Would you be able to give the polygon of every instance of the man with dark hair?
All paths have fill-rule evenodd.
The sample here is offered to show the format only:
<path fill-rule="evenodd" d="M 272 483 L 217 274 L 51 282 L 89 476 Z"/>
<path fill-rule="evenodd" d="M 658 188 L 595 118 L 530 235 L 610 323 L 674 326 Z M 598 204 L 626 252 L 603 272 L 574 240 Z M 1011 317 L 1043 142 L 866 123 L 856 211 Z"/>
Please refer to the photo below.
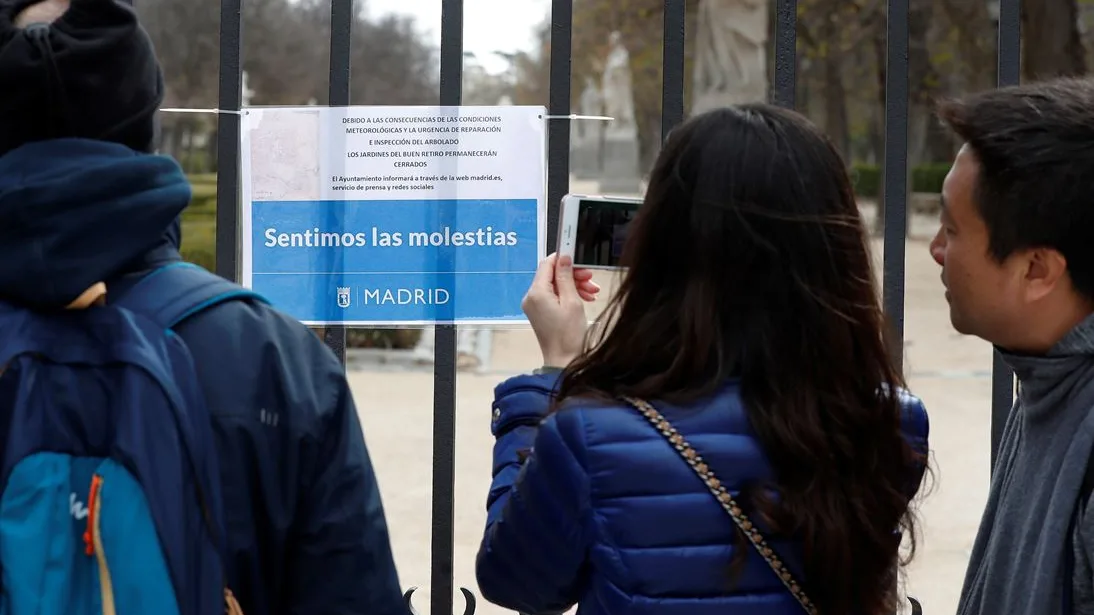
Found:
<path fill-rule="evenodd" d="M 990 91 L 940 105 L 940 116 L 964 142 L 943 185 L 942 226 L 930 244 L 931 254 L 940 265 L 953 327 L 963 334 L 975 335 L 993 343 L 1019 377 L 1019 396 L 1005 427 L 986 507 L 974 545 L 959 605 L 959 615 L 1049 615 L 1055 613 L 1094 613 L 1094 510 L 1090 510 L 1091 475 L 1088 471 L 1094 440 L 1094 80 L 1067 79 Z"/>
<path fill-rule="evenodd" d="M 157 114 L 165 87 L 154 49 L 128 1 L 117 0 L 0 0 L 0 300 L 23 309 L 49 312 L 64 308 L 88 289 L 105 281 L 107 302 L 122 297 L 153 270 L 160 274 L 179 262 L 180 220 L 192 192 L 177 162 L 153 153 Z M 335 356 L 302 324 L 257 300 L 230 300 L 208 308 L 170 328 L 187 346 L 212 424 L 212 446 L 217 452 L 223 498 L 227 583 L 246 615 L 289 614 L 401 615 L 405 613 L 379 491 L 345 373 Z"/>

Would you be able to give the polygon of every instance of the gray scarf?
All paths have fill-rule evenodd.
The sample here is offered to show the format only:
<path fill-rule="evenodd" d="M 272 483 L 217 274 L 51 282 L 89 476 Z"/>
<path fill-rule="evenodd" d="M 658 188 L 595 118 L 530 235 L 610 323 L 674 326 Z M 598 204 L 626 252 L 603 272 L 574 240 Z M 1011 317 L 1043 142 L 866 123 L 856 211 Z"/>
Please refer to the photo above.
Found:
<path fill-rule="evenodd" d="M 1087 462 L 1094 448 L 1094 346 L 1094 315 L 1079 324 L 1046 355 L 1037 357 L 1004 353 L 1005 360 L 1016 372 L 1020 385 L 1020 394 L 1006 424 L 986 506 L 972 552 L 958 608 L 959 615 L 1051 615 L 1062 612 L 1065 583 L 1065 559 L 1071 551 L 1071 525 Z"/>

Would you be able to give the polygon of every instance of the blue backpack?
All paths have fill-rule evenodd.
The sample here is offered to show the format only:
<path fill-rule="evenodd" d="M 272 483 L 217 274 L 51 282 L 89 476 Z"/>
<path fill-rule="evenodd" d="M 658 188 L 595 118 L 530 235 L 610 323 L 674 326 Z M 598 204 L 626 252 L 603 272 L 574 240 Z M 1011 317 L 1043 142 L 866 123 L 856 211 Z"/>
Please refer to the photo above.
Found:
<path fill-rule="evenodd" d="M 188 349 L 171 329 L 190 316 L 227 301 L 261 298 L 196 266 L 178 262 L 149 273 L 119 300 L 91 308 L 44 313 L 0 303 L 0 576 L 0 615 L 206 615 L 241 612 L 225 583 L 226 534 L 211 422 Z"/>

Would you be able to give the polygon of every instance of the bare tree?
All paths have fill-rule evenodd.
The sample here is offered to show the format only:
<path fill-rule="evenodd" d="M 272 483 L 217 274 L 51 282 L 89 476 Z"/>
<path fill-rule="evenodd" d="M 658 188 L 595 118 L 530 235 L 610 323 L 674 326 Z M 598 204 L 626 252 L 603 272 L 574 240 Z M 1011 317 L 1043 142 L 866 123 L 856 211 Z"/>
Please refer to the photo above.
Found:
<path fill-rule="evenodd" d="M 1023 42 L 1022 47 L 1023 78 L 1027 80 L 1038 80 L 1062 76 L 1078 76 L 1086 72 L 1085 52 L 1079 30 L 1077 0 L 1039 0 L 1023 2 L 1022 9 Z"/>
<path fill-rule="evenodd" d="M 219 17 L 217 11 L 196 11 L 189 4 L 176 0 L 145 0 L 136 4 L 139 17 L 153 42 L 165 74 L 166 88 L 165 105 L 194 108 L 216 108 L 219 42 L 218 33 Z M 161 120 L 159 149 L 179 160 L 187 170 L 204 170 L 209 161 L 195 158 L 194 151 L 204 154 L 200 138 L 213 122 L 208 116 L 186 115 L 165 115 Z"/>
<path fill-rule="evenodd" d="M 243 4 L 242 64 L 249 77 L 249 87 L 256 93 L 251 103 L 262 105 L 301 105 L 313 101 L 326 104 L 328 89 L 330 2 L 322 0 L 246 0 Z M 434 104 L 438 99 L 436 50 L 421 37 L 412 18 L 390 15 L 374 22 L 365 18 L 362 3 L 358 1 L 353 25 L 351 99 L 354 104 Z M 141 20 L 153 41 L 165 74 L 168 106 L 211 108 L 217 107 L 219 80 L 219 11 L 215 2 L 204 0 L 199 10 L 191 0 L 143 0 L 136 3 Z M 187 114 L 163 116 L 160 149 L 178 158 L 189 171 L 210 170 L 215 161 L 215 151 L 193 151 L 202 140 L 213 150 L 215 123 L 211 117 Z"/>

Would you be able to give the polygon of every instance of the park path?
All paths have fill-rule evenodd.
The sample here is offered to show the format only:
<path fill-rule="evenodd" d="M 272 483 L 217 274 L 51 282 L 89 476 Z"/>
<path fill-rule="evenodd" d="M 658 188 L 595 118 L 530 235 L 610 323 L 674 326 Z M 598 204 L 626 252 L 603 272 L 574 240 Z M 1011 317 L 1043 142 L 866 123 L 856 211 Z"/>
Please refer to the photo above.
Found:
<path fill-rule="evenodd" d="M 920 547 L 908 572 L 907 591 L 921 600 L 927 613 L 954 613 L 964 571 L 988 488 L 991 348 L 987 343 L 953 333 L 936 266 L 927 253 L 926 238 L 937 227 L 931 220 L 913 220 L 913 238 L 906 242 L 907 259 L 905 340 L 906 368 L 911 389 L 924 400 L 930 414 L 934 473 L 933 490 L 921 504 Z M 418 586 L 414 602 L 417 612 L 428 613 L 431 525 L 432 409 L 432 374 L 424 371 L 352 371 L 349 377 L 381 486 L 402 586 Z M 456 429 L 455 582 L 478 593 L 474 576 L 474 561 L 485 518 L 484 502 L 490 480 L 492 440 L 489 426 L 493 387 L 505 377 L 538 367 L 539 358 L 533 334 L 527 328 L 500 329 L 496 336 L 490 373 L 460 373 L 457 382 Z M 508 613 L 479 599 L 478 615 Z M 456 597 L 456 613 L 462 613 L 462 597 Z M 881 246 L 875 243 L 875 255 L 880 264 Z"/>

